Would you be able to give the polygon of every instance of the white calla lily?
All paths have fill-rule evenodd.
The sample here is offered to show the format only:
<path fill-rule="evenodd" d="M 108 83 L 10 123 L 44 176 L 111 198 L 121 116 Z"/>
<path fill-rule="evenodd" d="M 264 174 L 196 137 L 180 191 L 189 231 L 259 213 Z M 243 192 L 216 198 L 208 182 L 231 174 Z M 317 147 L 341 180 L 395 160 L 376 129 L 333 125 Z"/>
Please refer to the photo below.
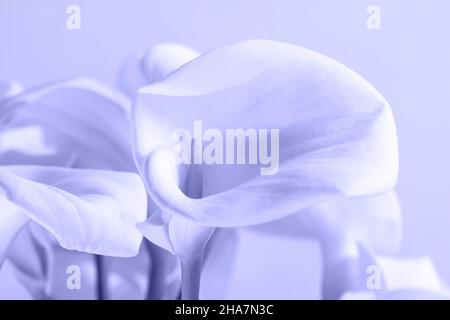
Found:
<path fill-rule="evenodd" d="M 191 61 L 159 81 L 141 89 L 132 110 L 134 156 L 151 198 L 162 210 L 140 227 L 147 238 L 174 253 L 173 242 L 169 231 L 172 221 L 191 221 L 199 225 L 191 228 L 192 234 L 201 234 L 202 227 L 239 227 L 269 222 L 342 197 L 360 197 L 385 192 L 394 187 L 397 179 L 398 159 L 395 126 L 389 105 L 378 92 L 357 74 L 333 60 L 303 48 L 277 42 L 260 40 L 243 42 L 211 51 Z M 249 165 L 196 165 L 199 176 L 188 181 L 202 187 L 201 196 L 191 197 L 183 187 L 186 176 L 186 165 L 179 165 L 180 157 L 187 157 L 174 147 L 173 134 L 176 130 L 192 128 L 198 120 L 226 136 L 227 128 L 248 129 L 279 129 L 280 169 L 275 175 L 257 175 L 261 166 Z M 203 142 L 194 139 L 188 143 L 195 145 Z M 278 151 L 272 145 L 272 152 Z"/>
<path fill-rule="evenodd" d="M 395 185 L 398 171 L 397 145 L 394 121 L 388 104 L 377 91 L 358 75 L 335 61 L 313 52 L 296 46 L 270 41 L 248 41 L 211 51 L 185 65 L 160 82 L 142 88 L 133 109 L 133 137 L 135 158 L 150 194 L 161 208 L 206 226 L 234 227 L 257 224 L 275 220 L 322 202 L 345 196 L 363 196 L 387 191 Z M 222 131 L 228 128 L 280 128 L 280 170 L 274 176 L 259 176 L 255 166 L 203 166 L 204 197 L 197 199 L 188 198 L 179 188 L 177 169 L 178 156 L 172 149 L 171 135 L 177 128 L 191 128 L 196 119 Z"/>

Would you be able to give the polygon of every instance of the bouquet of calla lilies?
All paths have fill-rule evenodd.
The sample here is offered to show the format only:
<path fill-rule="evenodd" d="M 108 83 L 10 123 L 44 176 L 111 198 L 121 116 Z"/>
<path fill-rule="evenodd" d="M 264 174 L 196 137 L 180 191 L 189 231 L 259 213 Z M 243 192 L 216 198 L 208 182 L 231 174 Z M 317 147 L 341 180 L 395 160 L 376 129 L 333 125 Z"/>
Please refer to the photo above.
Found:
<path fill-rule="evenodd" d="M 25 89 L 14 81 L 2 80 L 0 86 L 0 263 L 3 272 L 9 272 L 34 299 L 69 299 L 67 265 L 76 266 L 83 274 L 83 299 L 202 299 L 202 286 L 214 286 L 219 295 L 226 291 L 239 240 L 234 233 L 238 229 L 270 236 L 295 238 L 306 237 L 319 241 L 322 259 L 322 297 L 326 299 L 401 299 L 450 298 L 450 291 L 437 274 L 429 257 L 395 258 L 401 243 L 401 209 L 395 191 L 398 172 L 398 152 L 395 122 L 390 106 L 380 93 L 358 74 L 330 58 L 295 45 L 266 40 L 251 40 L 233 44 L 201 54 L 178 44 L 161 44 L 127 61 L 120 70 L 116 89 L 87 78 L 70 79 Z M 200 282 L 205 264 L 210 264 L 214 273 L 214 283 Z M 203 126 L 203 135 L 185 134 L 199 123 Z M 230 131 L 241 133 L 241 142 L 234 145 Z"/>

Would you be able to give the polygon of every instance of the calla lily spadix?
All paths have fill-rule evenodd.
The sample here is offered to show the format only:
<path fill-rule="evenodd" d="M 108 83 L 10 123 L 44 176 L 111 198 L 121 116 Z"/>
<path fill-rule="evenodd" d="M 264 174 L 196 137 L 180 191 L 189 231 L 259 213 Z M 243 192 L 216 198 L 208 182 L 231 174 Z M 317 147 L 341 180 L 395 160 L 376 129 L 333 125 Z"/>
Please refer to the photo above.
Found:
<path fill-rule="evenodd" d="M 174 247 L 169 225 L 175 221 L 193 221 L 200 227 L 237 227 L 255 225 L 276 220 L 312 207 L 321 203 L 348 197 L 360 197 L 386 192 L 396 185 L 398 165 L 395 125 L 389 105 L 375 89 L 357 74 L 340 64 L 324 56 L 296 46 L 272 41 L 246 41 L 208 52 L 184 65 L 162 80 L 140 89 L 132 110 L 134 156 L 151 198 L 160 208 L 160 213 L 152 216 L 141 228 L 146 237 L 171 251 Z M 279 129 L 280 168 L 276 174 L 263 176 L 256 165 L 195 165 L 199 177 L 189 180 L 188 184 L 198 184 L 202 190 L 201 197 L 192 197 L 183 190 L 186 166 L 179 164 L 180 155 L 172 139 L 172 133 L 180 128 L 189 129 L 198 120 L 203 122 L 207 127 L 217 129 L 224 133 L 229 128 Z M 156 228 L 166 226 L 158 235 Z M 199 141 L 190 141 L 194 145 Z"/>

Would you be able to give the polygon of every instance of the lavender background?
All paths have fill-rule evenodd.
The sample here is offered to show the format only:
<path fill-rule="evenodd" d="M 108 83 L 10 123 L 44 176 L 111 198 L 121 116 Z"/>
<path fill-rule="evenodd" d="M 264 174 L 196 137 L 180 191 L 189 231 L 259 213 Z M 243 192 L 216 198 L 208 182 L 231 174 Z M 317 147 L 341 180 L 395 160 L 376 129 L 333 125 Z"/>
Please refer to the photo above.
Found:
<path fill-rule="evenodd" d="M 300 0 L 278 1 L 273 0 L 221 1 L 195 0 L 147 0 L 110 1 L 104 0 L 0 0 L 0 76 L 15 79 L 28 86 L 76 75 L 88 75 L 114 85 L 117 67 L 126 57 L 160 42 L 178 42 L 202 51 L 240 40 L 255 38 L 266 38 L 294 43 L 323 53 L 349 66 L 370 81 L 389 101 L 396 117 L 400 151 L 400 177 L 398 190 L 403 206 L 404 234 L 401 255 L 406 256 L 430 254 L 440 274 L 450 283 L 449 216 L 450 164 L 450 153 L 446 138 L 450 136 L 450 127 L 447 123 L 450 115 L 449 90 L 450 58 L 450 44 L 448 40 L 450 3 L 443 0 L 414 1 L 314 0 Z M 231 298 L 319 298 L 320 261 L 318 244 L 312 242 L 272 238 L 253 234 L 240 233 L 241 240 L 232 287 L 228 294 Z M 69 4 L 77 4 L 81 7 L 82 30 L 70 31 L 66 28 L 66 9 Z M 366 29 L 366 8 L 372 4 L 380 5 L 382 12 L 382 29 L 377 31 Z M 9 298 L 14 286 L 7 283 L 12 279 L 1 279 L 0 298 L 8 291 Z"/>

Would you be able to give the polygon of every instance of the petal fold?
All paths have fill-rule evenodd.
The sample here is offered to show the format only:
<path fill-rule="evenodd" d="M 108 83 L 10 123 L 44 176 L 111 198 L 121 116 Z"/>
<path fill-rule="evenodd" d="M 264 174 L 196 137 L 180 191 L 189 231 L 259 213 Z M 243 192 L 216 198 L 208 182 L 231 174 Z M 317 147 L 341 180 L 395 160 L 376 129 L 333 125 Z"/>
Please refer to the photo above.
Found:
<path fill-rule="evenodd" d="M 360 197 L 386 192 L 395 186 L 398 172 L 398 155 L 395 125 L 389 104 L 366 80 L 336 61 L 314 52 L 297 46 L 271 41 L 255 40 L 242 42 L 208 52 L 186 64 L 162 80 L 141 89 L 132 110 L 134 156 L 141 174 L 152 198 L 162 209 L 192 220 L 204 226 L 235 227 L 259 224 L 275 220 L 322 203 L 345 197 Z M 177 154 L 169 155 L 166 149 L 174 149 L 173 132 L 180 128 L 192 131 L 195 121 L 202 121 L 204 129 L 217 129 L 225 138 L 227 129 L 279 130 L 279 169 L 275 175 L 260 175 L 262 164 L 254 165 L 202 165 L 203 179 L 203 198 L 192 199 L 179 190 L 177 176 Z"/>
<path fill-rule="evenodd" d="M 145 219 L 147 210 L 145 189 L 139 177 L 135 174 L 130 173 L 28 166 L 1 166 L 0 171 L 0 198 L 12 204 L 55 236 L 61 246 L 66 249 L 98 254 L 125 257 L 137 255 L 142 237 L 134 224 Z"/>

